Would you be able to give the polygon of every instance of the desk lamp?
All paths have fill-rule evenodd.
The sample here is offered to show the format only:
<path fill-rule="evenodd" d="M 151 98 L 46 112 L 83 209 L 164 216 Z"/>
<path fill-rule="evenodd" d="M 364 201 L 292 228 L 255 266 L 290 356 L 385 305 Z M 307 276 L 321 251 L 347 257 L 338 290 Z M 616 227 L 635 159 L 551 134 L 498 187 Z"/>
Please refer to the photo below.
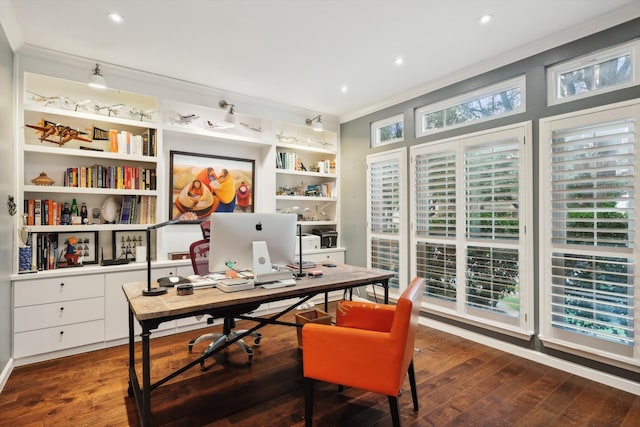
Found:
<path fill-rule="evenodd" d="M 147 261 L 147 289 L 143 290 L 142 295 L 145 296 L 157 296 L 162 295 L 167 293 L 167 288 L 163 287 L 151 288 L 151 230 L 162 228 L 162 227 L 180 222 L 179 220 L 171 220 L 164 222 L 160 223 L 149 226 L 146 230 L 147 246 L 147 255 L 146 253 Z"/>
<path fill-rule="evenodd" d="M 307 276 L 307 273 L 303 271 L 303 267 L 302 246 L 302 226 L 303 225 L 299 224 L 297 225 L 297 229 L 299 240 L 299 265 L 298 272 L 295 272 L 294 275 L 297 278 L 302 278 Z"/>

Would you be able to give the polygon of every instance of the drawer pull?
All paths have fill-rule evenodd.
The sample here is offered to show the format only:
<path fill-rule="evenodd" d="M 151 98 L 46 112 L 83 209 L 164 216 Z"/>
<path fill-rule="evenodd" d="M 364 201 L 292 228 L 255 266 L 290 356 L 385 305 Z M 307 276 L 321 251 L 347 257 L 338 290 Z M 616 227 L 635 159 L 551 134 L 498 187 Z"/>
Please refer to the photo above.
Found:
<path fill-rule="evenodd" d="M 60 307 L 60 311 L 64 311 L 64 307 Z"/>
<path fill-rule="evenodd" d="M 64 282 L 61 282 L 60 285 L 62 287 L 64 287 Z"/>
<path fill-rule="evenodd" d="M 61 337 L 64 333 L 64 331 L 60 331 L 59 335 L 60 333 Z"/>

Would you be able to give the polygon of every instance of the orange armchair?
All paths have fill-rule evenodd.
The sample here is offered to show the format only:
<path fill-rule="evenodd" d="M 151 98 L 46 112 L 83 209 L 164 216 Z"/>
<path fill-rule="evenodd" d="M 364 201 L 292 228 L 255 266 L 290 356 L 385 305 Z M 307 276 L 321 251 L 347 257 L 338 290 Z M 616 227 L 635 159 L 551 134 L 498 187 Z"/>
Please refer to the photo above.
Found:
<path fill-rule="evenodd" d="M 339 302 L 336 318 L 336 326 L 308 323 L 302 328 L 303 364 L 305 383 L 305 426 L 312 427 L 314 382 L 318 380 L 362 389 L 387 395 L 394 427 L 400 425 L 399 411 L 397 397 L 406 374 L 409 374 L 414 410 L 418 412 L 418 404 L 413 363 L 416 330 L 419 318 L 421 300 L 425 287 L 425 279 L 415 278 L 401 296 L 395 306 L 363 302 L 343 301 Z"/>

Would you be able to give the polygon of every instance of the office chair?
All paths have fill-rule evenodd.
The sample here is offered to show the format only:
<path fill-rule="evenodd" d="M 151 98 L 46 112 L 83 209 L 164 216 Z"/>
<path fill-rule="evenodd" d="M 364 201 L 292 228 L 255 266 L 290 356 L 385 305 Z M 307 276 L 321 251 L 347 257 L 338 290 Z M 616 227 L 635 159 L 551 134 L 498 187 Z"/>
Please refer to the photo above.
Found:
<path fill-rule="evenodd" d="M 406 375 L 408 373 L 413 402 L 414 411 L 418 412 L 418 403 L 413 360 L 416 331 L 419 318 L 421 300 L 425 287 L 425 279 L 415 278 L 401 296 L 395 306 L 364 302 L 340 301 L 338 305 L 335 326 L 312 323 L 305 324 L 302 329 L 304 379 L 305 383 L 305 426 L 311 427 L 313 419 L 313 391 L 315 381 L 320 380 L 340 385 L 340 390 L 344 385 L 387 395 L 394 427 L 400 425 L 399 407 L 397 397 Z"/>
<path fill-rule="evenodd" d="M 196 338 L 191 340 L 188 345 L 189 352 L 192 352 L 194 345 L 204 341 L 212 341 L 203 353 L 204 354 L 211 352 L 216 348 L 246 331 L 243 330 L 233 331 L 235 324 L 235 316 L 248 313 L 257 309 L 260 304 L 250 304 L 231 310 L 222 310 L 215 313 L 216 317 L 223 318 L 223 333 L 209 333 L 201 335 Z M 210 244 L 208 239 L 203 239 L 192 243 L 190 246 L 190 252 L 192 264 L 195 274 L 203 276 L 209 273 L 209 254 Z M 241 339 L 235 342 L 248 356 L 248 363 L 252 363 L 253 353 L 253 349 Z M 254 332 L 249 335 L 254 337 L 254 345 L 259 347 L 262 336 L 262 333 Z M 214 318 L 208 318 L 207 323 L 213 323 Z M 204 362 L 202 362 L 200 367 L 204 370 Z"/>

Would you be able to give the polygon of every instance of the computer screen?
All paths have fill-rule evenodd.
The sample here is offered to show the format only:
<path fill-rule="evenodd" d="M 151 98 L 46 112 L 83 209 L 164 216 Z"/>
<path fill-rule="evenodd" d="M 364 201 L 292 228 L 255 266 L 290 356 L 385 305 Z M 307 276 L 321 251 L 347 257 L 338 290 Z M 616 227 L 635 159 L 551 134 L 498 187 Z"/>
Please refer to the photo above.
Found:
<path fill-rule="evenodd" d="M 226 270 L 227 262 L 231 262 L 236 270 L 253 270 L 253 241 L 266 241 L 271 263 L 275 265 L 284 265 L 293 263 L 295 259 L 295 253 L 297 214 L 257 213 L 213 213 L 210 217 L 211 230 L 210 235 L 210 247 L 209 268 L 210 272 L 222 272 Z"/>

